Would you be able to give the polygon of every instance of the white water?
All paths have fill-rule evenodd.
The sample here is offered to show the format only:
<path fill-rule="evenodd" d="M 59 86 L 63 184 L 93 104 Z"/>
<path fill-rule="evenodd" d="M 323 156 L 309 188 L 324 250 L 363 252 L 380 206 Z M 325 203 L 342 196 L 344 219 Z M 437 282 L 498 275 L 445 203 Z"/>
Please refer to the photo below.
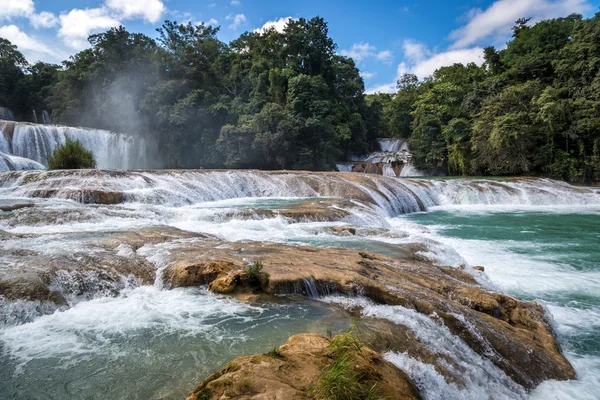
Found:
<path fill-rule="evenodd" d="M 98 168 L 105 169 L 136 169 L 147 168 L 153 165 L 152 160 L 148 159 L 148 151 L 146 143 L 142 138 L 95 129 L 77 128 L 54 125 L 42 125 L 26 123 L 0 121 L 0 151 L 21 157 L 30 159 L 47 166 L 49 156 L 51 156 L 56 148 L 65 143 L 67 139 L 78 140 L 87 149 L 93 152 Z"/>
<path fill-rule="evenodd" d="M 0 107 L 0 120 L 3 120 L 14 121 L 15 119 L 13 111 L 8 108 L 4 107 Z"/>
<path fill-rule="evenodd" d="M 574 187 L 551 180 L 494 181 L 490 180 L 411 180 L 350 174 L 272 173 L 253 171 L 206 171 L 105 173 L 98 171 L 6 173 L 0 179 L 0 199 L 36 201 L 36 219 L 29 221 L 19 217 L 0 219 L 0 229 L 13 233 L 44 233 L 42 237 L 3 240 L 4 250 L 17 252 L 34 251 L 49 257 L 81 250 L 94 251 L 94 235 L 87 238 L 79 233 L 134 229 L 138 227 L 167 225 L 190 231 L 208 233 L 229 241 L 254 240 L 365 248 L 377 251 L 393 251 L 393 245 L 418 242 L 425 243 L 429 250 L 426 255 L 446 265 L 460 262 L 486 266 L 487 274 L 475 273 L 483 283 L 526 293 L 536 298 L 556 289 L 599 291 L 598 277 L 592 274 L 584 281 L 577 275 L 566 273 L 484 241 L 465 241 L 444 237 L 436 229 L 399 217 L 404 213 L 420 211 L 420 204 L 430 209 L 464 209 L 476 213 L 492 209 L 555 210 L 558 219 L 568 208 L 593 213 L 600 212 L 600 190 Z M 202 318 L 230 305 L 210 297 L 207 304 L 186 292 L 163 292 L 156 288 L 138 288 L 115 298 L 103 298 L 80 303 L 65 312 L 51 314 L 3 331 L 0 340 L 16 361 L 25 368 L 47 353 L 68 365 L 81 363 L 105 351 L 118 362 L 122 348 L 112 342 L 113 334 L 125 338 L 137 335 L 137 328 L 144 332 L 173 330 L 186 335 L 193 335 L 215 325 Z M 500 371 L 426 316 L 402 308 L 361 303 L 365 315 L 378 316 L 410 327 L 432 351 L 450 356 L 456 364 L 467 370 L 468 387 L 462 388 L 448 382 L 431 367 L 403 354 L 387 354 L 387 358 L 408 372 L 419 385 L 428 399 L 520 398 L 527 395 Z M 285 208 L 306 198 L 323 197 L 351 200 L 350 215 L 340 220 L 322 222 L 306 221 L 298 223 L 282 217 L 265 217 L 256 212 L 249 217 L 241 211 Z M 587 398 L 597 392 L 600 361 L 595 357 L 585 357 L 566 351 L 581 380 L 574 382 L 546 382 L 533 393 L 534 398 Z M 594 312 L 578 312 L 549 305 L 560 335 L 571 330 L 600 329 L 600 317 Z M 87 206 L 64 199 L 70 189 L 122 191 L 127 202 L 114 206 Z M 144 247 L 136 253 L 155 261 L 158 268 L 162 267 L 161 256 L 169 252 L 169 245 Z M 357 228 L 357 236 L 335 234 L 328 228 L 348 224 Z M 52 200 L 37 200 L 34 192 L 43 189 L 58 189 Z M 244 310 L 230 317 L 240 321 L 240 326 L 252 325 L 254 316 L 244 319 Z M 122 256 L 133 254 L 133 249 L 122 246 L 113 250 Z M 336 303 L 351 305 L 347 299 L 335 299 Z M 45 216 L 60 214 L 57 220 Z M 232 313 L 240 305 L 232 304 Z"/>
<path fill-rule="evenodd" d="M 525 391 L 511 380 L 508 376 L 489 361 L 482 358 L 459 338 L 451 333 L 448 328 L 435 322 L 427 316 L 400 306 L 376 305 L 369 301 L 361 298 L 351 299 L 340 297 L 326 297 L 323 301 L 342 305 L 350 309 L 361 308 L 361 314 L 366 317 L 373 317 L 385 319 L 394 323 L 410 328 L 419 341 L 432 353 L 452 360 L 455 366 L 444 361 L 443 365 L 455 374 L 465 379 L 466 387 L 461 387 L 453 383 L 449 383 L 432 365 L 424 363 L 405 354 L 388 352 L 385 357 L 408 374 L 417 385 L 426 399 L 455 400 L 476 400 L 488 398 L 512 400 L 525 397 Z"/>
<path fill-rule="evenodd" d="M 42 170 L 47 168 L 43 165 L 30 159 L 16 156 L 0 152 L 0 172 L 10 171 L 33 170 Z"/>

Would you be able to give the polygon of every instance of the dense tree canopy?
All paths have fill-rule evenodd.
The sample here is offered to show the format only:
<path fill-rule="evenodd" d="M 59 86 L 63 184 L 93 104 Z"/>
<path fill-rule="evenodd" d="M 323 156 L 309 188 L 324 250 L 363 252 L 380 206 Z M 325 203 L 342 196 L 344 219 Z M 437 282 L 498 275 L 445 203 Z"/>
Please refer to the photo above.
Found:
<path fill-rule="evenodd" d="M 0 106 L 9 106 L 22 120 L 32 120 L 32 110 L 50 109 L 55 122 L 93 127 L 144 135 L 157 145 L 166 168 L 194 168 L 333 169 L 335 160 L 376 149 L 375 137 L 408 137 L 417 167 L 460 175 L 500 175 L 539 174 L 574 181 L 600 180 L 600 14 L 588 20 L 576 15 L 530 24 L 526 17 L 516 21 L 512 39 L 503 50 L 485 47 L 483 66 L 457 64 L 441 68 L 421 82 L 413 74 L 399 78 L 397 93 L 364 96 L 364 83 L 353 60 L 339 55 L 323 18 L 291 20 L 283 31 L 246 32 L 229 44 L 218 41 L 216 27 L 166 21 L 157 33 L 157 40 L 118 27 L 89 37 L 91 48 L 78 53 L 60 66 L 38 63 L 30 66 L 16 47 L 6 40 L 0 38 Z"/>
<path fill-rule="evenodd" d="M 444 169 L 450 174 L 467 175 L 504 175 L 539 174 L 580 182 L 600 180 L 600 13 L 592 18 L 584 20 L 578 15 L 544 21 L 529 27 L 527 18 L 518 20 L 513 30 L 513 37 L 504 50 L 498 51 L 491 46 L 484 50 L 485 63 L 481 66 L 457 64 L 437 70 L 432 77 L 418 83 L 414 76 L 406 75 L 398 83 L 398 94 L 368 96 L 367 101 L 383 104 L 383 121 L 389 136 L 401 136 L 409 139 L 416 166 L 427 170 Z"/>

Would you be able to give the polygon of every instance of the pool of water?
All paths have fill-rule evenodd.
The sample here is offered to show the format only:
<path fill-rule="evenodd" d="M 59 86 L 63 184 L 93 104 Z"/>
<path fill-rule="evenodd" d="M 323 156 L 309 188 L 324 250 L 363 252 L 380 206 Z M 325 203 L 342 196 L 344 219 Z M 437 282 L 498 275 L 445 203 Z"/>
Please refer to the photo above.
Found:
<path fill-rule="evenodd" d="M 4 328 L 0 333 L 0 399 L 181 399 L 208 375 L 217 371 L 232 359 L 247 354 L 263 353 L 282 344 L 292 335 L 305 332 L 327 333 L 345 329 L 348 325 L 346 314 L 338 308 L 319 302 L 289 298 L 278 301 L 248 305 L 227 297 L 214 295 L 203 288 L 185 288 L 165 291 L 152 287 L 141 287 L 114 298 L 103 298 L 80 303 L 68 310 L 41 317 L 30 323 Z"/>

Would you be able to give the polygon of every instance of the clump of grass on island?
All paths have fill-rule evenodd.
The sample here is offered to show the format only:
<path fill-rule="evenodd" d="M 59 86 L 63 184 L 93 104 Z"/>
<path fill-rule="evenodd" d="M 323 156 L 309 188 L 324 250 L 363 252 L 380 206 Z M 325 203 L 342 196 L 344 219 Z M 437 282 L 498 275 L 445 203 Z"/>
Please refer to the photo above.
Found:
<path fill-rule="evenodd" d="M 324 368 L 317 384 L 312 390 L 313 398 L 321 400 L 370 400 L 381 399 L 380 391 L 376 383 L 365 381 L 353 368 L 353 357 L 360 354 L 363 347 L 363 343 L 354 337 L 354 328 L 350 328 L 349 330 L 336 336 L 333 340 L 330 346 L 330 354 L 332 361 L 328 366 Z"/>
<path fill-rule="evenodd" d="M 245 273 L 248 280 L 253 281 L 260 281 L 262 276 L 267 276 L 268 278 L 268 274 L 262 272 L 263 268 L 263 264 L 261 262 L 257 261 L 250 265 L 245 268 Z"/>
<path fill-rule="evenodd" d="M 281 352 L 279 347 L 275 347 L 269 351 L 268 354 L 269 356 L 277 358 L 283 358 L 283 356 Z"/>
<path fill-rule="evenodd" d="M 88 150 L 77 140 L 67 139 L 64 145 L 58 146 L 48 160 L 48 169 L 92 169 L 96 167 L 96 162 L 92 151 Z"/>

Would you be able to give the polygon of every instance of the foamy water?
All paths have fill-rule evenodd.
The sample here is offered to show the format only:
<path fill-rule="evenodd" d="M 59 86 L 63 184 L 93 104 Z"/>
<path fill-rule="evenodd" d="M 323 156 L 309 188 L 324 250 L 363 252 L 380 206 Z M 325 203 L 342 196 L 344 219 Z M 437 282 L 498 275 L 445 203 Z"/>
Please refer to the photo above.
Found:
<path fill-rule="evenodd" d="M 67 175 L 50 172 L 44 180 L 31 179 L 38 173 L 0 174 L 0 201 L 10 204 L 32 201 L 37 207 L 0 214 L 0 230 L 20 235 L 2 240 L 0 275 L 23 267 L 19 254 L 35 252 L 41 257 L 58 257 L 81 252 L 111 251 L 118 257 L 144 257 L 161 271 L 174 244 L 148 245 L 137 250 L 122 244 L 111 250 L 97 247 L 96 241 L 105 233 L 163 226 L 212 235 L 226 241 L 254 240 L 364 249 L 391 255 L 396 245 L 416 242 L 426 244 L 424 255 L 443 265 L 464 263 L 482 284 L 542 303 L 551 314 L 566 355 L 577 371 L 578 382 L 546 382 L 528 395 L 495 366 L 469 349 L 462 341 L 427 317 L 403 308 L 375 305 L 360 299 L 326 299 L 344 307 L 360 304 L 365 316 L 377 316 L 409 327 L 433 352 L 447 355 L 465 370 L 466 388 L 450 384 L 432 367 L 404 354 L 385 354 L 388 359 L 408 372 L 428 399 L 592 398 L 600 389 L 600 335 L 600 273 L 597 250 L 600 237 L 594 227 L 600 226 L 600 195 L 598 189 L 576 188 L 554 181 L 402 180 L 368 176 L 358 179 L 342 174 L 272 174 L 254 171 L 230 171 L 136 172 L 107 175 L 82 171 Z M 270 347 L 281 344 L 291 334 L 309 330 L 323 332 L 323 322 L 332 319 L 328 306 L 301 303 L 248 305 L 198 289 L 162 290 L 162 286 L 144 287 L 122 284 L 118 296 L 95 295 L 56 311 L 43 305 L 12 304 L 17 320 L 0 330 L 0 347 L 4 368 L 0 377 L 0 393 L 9 393 L 8 397 L 26 397 L 23 387 L 37 388 L 36 381 L 57 398 L 77 398 L 86 390 L 108 398 L 180 398 L 214 369 L 240 354 L 267 351 Z M 281 216 L 266 217 L 260 210 L 279 210 L 322 198 L 350 200 L 344 206 L 349 215 L 335 221 L 294 221 Z M 64 198 L 69 190 L 80 188 L 123 192 L 125 203 L 117 205 L 85 205 Z M 56 190 L 52 199 L 33 199 L 36 190 Z M 356 227 L 356 235 L 334 233 L 331 227 Z M 474 265 L 485 265 L 485 274 L 470 269 Z M 121 388 L 122 394 L 108 388 L 111 384 Z M 429 212 L 403 215 L 427 208 Z"/>

